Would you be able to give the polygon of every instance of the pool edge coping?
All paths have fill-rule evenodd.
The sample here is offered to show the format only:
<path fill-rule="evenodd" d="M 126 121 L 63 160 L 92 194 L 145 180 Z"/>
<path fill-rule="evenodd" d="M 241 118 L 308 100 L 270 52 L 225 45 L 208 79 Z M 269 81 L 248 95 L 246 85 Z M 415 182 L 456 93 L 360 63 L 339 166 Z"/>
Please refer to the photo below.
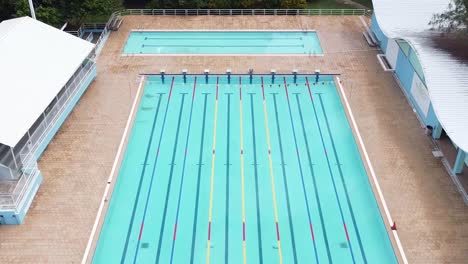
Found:
<path fill-rule="evenodd" d="M 147 79 L 145 75 L 140 75 L 140 81 L 126 124 L 117 152 L 114 159 L 113 165 L 106 184 L 96 216 L 87 244 L 86 248 L 81 261 L 81 264 L 91 263 L 97 246 L 97 244 L 107 212 L 120 169 L 128 143 L 134 123 L 138 111 L 136 109 L 140 104 L 143 92 L 142 91 L 142 87 L 144 87 Z"/>
<path fill-rule="evenodd" d="M 408 264 L 408 261 L 396 229 L 394 230 L 391 228 L 395 223 L 391 215 L 386 202 L 375 172 L 372 164 L 355 119 L 341 81 L 337 75 L 334 80 L 338 86 L 338 90 L 343 107 L 352 131 L 355 141 L 362 158 L 365 160 L 364 165 L 366 171 L 378 205 L 381 216 L 383 219 L 385 214 L 388 223 L 384 225 L 389 237 L 396 256 L 399 263 Z"/>

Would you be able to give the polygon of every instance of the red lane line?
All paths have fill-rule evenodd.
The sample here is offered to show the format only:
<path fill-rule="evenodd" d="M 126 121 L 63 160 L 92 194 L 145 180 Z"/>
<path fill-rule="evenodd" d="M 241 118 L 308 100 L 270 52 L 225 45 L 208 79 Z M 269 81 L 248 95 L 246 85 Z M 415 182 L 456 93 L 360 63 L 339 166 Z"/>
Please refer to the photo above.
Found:
<path fill-rule="evenodd" d="M 218 90 L 219 80 L 219 76 L 217 76 L 216 87 L 216 100 L 218 100 Z"/>
<path fill-rule="evenodd" d="M 277 240 L 280 241 L 280 236 L 278 222 L 276 222 L 276 228 Z"/>
<path fill-rule="evenodd" d="M 262 75 L 261 79 L 261 83 L 262 91 L 263 100 L 265 100 L 264 86 L 263 77 Z"/>
<path fill-rule="evenodd" d="M 157 149 L 156 155 L 159 155 L 159 149 Z"/>
<path fill-rule="evenodd" d="M 246 234 L 245 229 L 245 222 L 243 222 L 243 241 L 247 240 L 246 239 L 246 235 L 244 234 Z"/>
<path fill-rule="evenodd" d="M 177 228 L 177 222 L 176 222 L 174 227 L 173 240 L 177 239 L 176 238 Z"/>
<path fill-rule="evenodd" d="M 187 149 L 185 149 L 185 155 L 187 155 Z"/>
<path fill-rule="evenodd" d="M 310 88 L 310 86 L 308 81 L 308 77 L 306 77 L 306 84 L 308 88 L 308 90 L 311 100 L 313 100 L 313 98 Z"/>
<path fill-rule="evenodd" d="M 349 242 L 350 241 L 348 232 L 347 228 L 346 223 L 343 223 L 344 228 L 346 235 L 347 241 Z"/>
<path fill-rule="evenodd" d="M 211 222 L 210 220 L 208 227 L 208 240 L 210 240 L 211 236 Z"/>
<path fill-rule="evenodd" d="M 196 88 L 197 76 L 195 76 L 194 83 L 193 91 L 192 98 L 192 103 L 194 100 L 195 92 Z"/>
<path fill-rule="evenodd" d="M 312 223 L 310 223 L 310 229 L 312 237 L 312 240 L 316 240 L 315 239 L 313 228 Z"/>
<path fill-rule="evenodd" d="M 324 151 L 325 155 L 327 155 L 328 154 L 326 148 Z"/>
<path fill-rule="evenodd" d="M 239 91 L 240 97 L 241 102 L 242 100 L 242 80 L 240 75 L 239 80 L 240 93 Z"/>
<path fill-rule="evenodd" d="M 172 92 L 174 81 L 174 75 L 172 78 L 169 94 L 168 97 L 168 102 L 170 100 Z"/>
<path fill-rule="evenodd" d="M 288 102 L 289 100 L 288 90 L 287 86 L 286 79 L 287 78 L 283 77 L 285 90 L 287 99 Z"/>
<path fill-rule="evenodd" d="M 138 235 L 138 240 L 141 240 L 143 230 L 144 224 L 144 222 L 142 222 L 140 228 L 139 237 Z"/>

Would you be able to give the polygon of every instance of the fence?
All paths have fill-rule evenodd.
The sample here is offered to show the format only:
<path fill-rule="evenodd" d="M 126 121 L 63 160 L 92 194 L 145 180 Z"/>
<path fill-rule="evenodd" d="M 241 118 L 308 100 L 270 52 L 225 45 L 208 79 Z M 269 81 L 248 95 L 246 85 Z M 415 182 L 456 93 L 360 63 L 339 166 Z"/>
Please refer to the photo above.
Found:
<path fill-rule="evenodd" d="M 206 15 L 225 16 L 248 15 L 299 15 L 370 15 L 372 11 L 364 9 L 127 9 L 114 13 L 121 16 L 128 15 L 157 15 L 170 16 L 168 15 L 177 16 L 193 16 Z"/>
<path fill-rule="evenodd" d="M 16 181 L 11 181 L 14 185 L 13 189 L 6 194 L 0 194 L 0 210 L 11 209 L 15 209 L 29 186 L 31 181 L 39 172 L 36 161 L 37 150 L 43 145 L 46 138 L 57 125 L 59 119 L 69 106 L 71 102 L 75 97 L 85 81 L 89 78 L 91 74 L 95 69 L 95 62 L 89 59 L 75 74 L 54 100 L 52 106 L 50 105 L 44 112 L 38 125 L 28 131 L 27 135 L 28 139 L 27 143 L 21 146 L 19 150 L 14 150 L 16 156 L 22 161 L 23 167 L 21 168 L 22 174 L 20 178 Z"/>

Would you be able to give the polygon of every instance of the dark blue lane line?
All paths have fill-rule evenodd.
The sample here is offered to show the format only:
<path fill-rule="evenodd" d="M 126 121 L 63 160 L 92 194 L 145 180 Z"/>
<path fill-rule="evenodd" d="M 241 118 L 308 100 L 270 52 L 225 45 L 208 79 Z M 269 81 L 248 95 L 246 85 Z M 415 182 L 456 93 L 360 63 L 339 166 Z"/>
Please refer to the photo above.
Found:
<path fill-rule="evenodd" d="M 181 93 L 182 97 L 182 100 L 180 106 L 178 118 L 177 128 L 175 136 L 175 139 L 170 166 L 171 168 L 170 167 L 169 179 L 166 191 L 165 204 L 163 212 L 162 222 L 161 222 L 159 235 L 157 252 L 156 257 L 155 263 L 159 263 L 160 253 L 161 253 L 162 239 L 164 231 L 165 224 L 167 211 L 167 207 L 169 198 L 173 175 L 175 163 L 176 152 L 178 144 L 179 138 L 180 127 L 182 118 L 181 118 L 183 110 L 185 98 L 186 93 Z"/>
<path fill-rule="evenodd" d="M 232 93 L 226 93 L 228 101 L 227 106 L 227 140 L 226 145 L 227 143 L 226 152 L 226 196 L 225 207 L 226 205 L 225 212 L 225 262 L 223 263 L 228 263 L 228 257 L 229 235 L 229 189 L 230 167 L 230 101 Z"/>
<path fill-rule="evenodd" d="M 323 149 L 324 149 L 324 154 L 326 158 L 328 168 L 329 172 L 332 182 L 336 199 L 338 204 L 340 214 L 344 229 L 347 240 L 352 258 L 354 264 L 355 263 L 356 263 L 354 254 L 347 230 L 343 212 L 341 203 L 338 196 L 338 193 L 336 185 L 331 166 L 327 153 L 326 148 L 325 142 L 323 137 L 323 133 L 321 128 L 316 109 L 314 101 L 310 92 L 310 88 L 309 86 L 308 79 L 306 76 L 306 81 L 309 91 L 309 93 L 314 114 L 316 122 L 319 132 Z"/>
<path fill-rule="evenodd" d="M 139 183 L 134 201 L 130 222 L 127 231 L 125 243 L 123 251 L 121 258 L 121 263 L 124 263 L 126 256 L 130 237 L 133 226 L 135 216 L 138 205 L 143 180 L 146 169 L 149 156 L 149 152 L 152 144 L 153 136 L 160 107 L 161 100 L 162 98 L 162 94 L 159 95 L 157 107 L 153 121 L 150 137 L 148 143 L 144 162 L 143 169 L 140 175 Z M 169 107 L 169 99 L 166 108 L 166 114 Z M 137 243 L 139 244 L 139 240 Z M 172 83 L 171 86 L 172 88 Z"/>
<path fill-rule="evenodd" d="M 249 93 L 250 97 L 251 107 L 251 120 L 252 134 L 253 144 L 254 172 L 255 178 L 256 200 L 256 206 L 257 228 L 258 244 L 259 260 L 259 264 L 263 264 L 263 260 L 262 239 L 261 225 L 260 216 L 259 191 L 258 171 L 257 158 L 256 140 L 255 123 L 255 119 L 253 101 L 253 95 L 256 93 Z"/>
<path fill-rule="evenodd" d="M 322 210 L 320 199 L 318 193 L 318 188 L 316 180 L 315 174 L 311 157 L 310 150 L 305 128 L 300 102 L 298 94 L 294 94 L 296 95 L 296 99 L 301 122 L 302 130 L 305 141 L 306 150 L 308 159 L 309 167 L 311 174 L 313 182 L 314 188 L 314 192 L 317 203 L 317 205 L 321 222 L 322 232 L 323 233 L 326 247 L 328 259 L 329 263 L 333 263 L 329 246 L 328 238 L 325 226 L 325 223 L 323 215 Z"/>
<path fill-rule="evenodd" d="M 276 125 L 278 137 L 280 151 L 281 163 L 283 178 L 283 179 L 285 186 L 285 191 L 287 203 L 288 216 L 289 220 L 289 225 L 291 237 L 293 252 L 294 263 L 298 263 L 295 242 L 295 238 L 293 229 L 293 225 L 291 209 L 290 201 L 289 196 L 289 190 L 287 182 L 287 176 L 285 166 L 283 148 L 281 137 L 281 131 L 279 125 L 279 118 L 277 106 L 277 101 L 276 97 L 277 93 L 271 93 L 273 96 L 275 112 Z"/>
<path fill-rule="evenodd" d="M 179 215 L 182 192 L 186 169 L 186 164 L 188 148 L 188 143 L 189 143 L 192 119 L 192 117 L 195 95 L 196 89 L 197 77 L 195 77 L 194 82 L 192 97 L 192 100 L 190 110 L 189 120 L 187 128 L 187 133 L 185 145 L 185 151 L 182 168 L 182 173 L 181 180 L 179 188 L 178 200 L 177 205 L 175 221 L 174 226 L 174 231 L 172 244 L 171 251 L 170 263 L 174 262 L 173 261 L 173 257 L 175 245 Z"/>
<path fill-rule="evenodd" d="M 350 199 L 346 183 L 344 179 L 344 178 L 341 166 L 334 141 L 329 124 L 329 123 L 322 98 L 321 94 L 318 94 L 319 100 L 323 114 L 325 118 L 325 121 L 328 133 L 329 136 L 332 144 L 332 147 L 338 168 L 342 184 L 344 187 L 345 194 L 347 202 L 351 215 L 354 228 L 356 230 L 356 234 L 357 236 L 360 249 L 364 262 L 365 263 L 367 263 L 367 261 L 364 250 L 360 235 L 360 234 L 356 221 L 354 213 Z"/>
<path fill-rule="evenodd" d="M 290 124 L 291 124 L 296 151 L 298 164 L 300 172 L 302 187 L 304 198 L 306 203 L 307 211 L 308 218 L 310 227 L 311 237 L 313 244 L 315 255 L 316 263 L 319 263 L 317 248 L 316 243 L 313 232 L 312 225 L 312 219 L 310 213 L 310 207 L 305 186 L 304 179 L 304 175 L 302 165 L 299 154 L 299 150 L 297 142 L 296 132 L 295 127 L 293 121 L 292 113 L 289 98 L 288 91 L 285 77 L 283 77 L 284 79 L 284 84 L 287 101 L 287 102 L 289 113 Z"/>
<path fill-rule="evenodd" d="M 204 97 L 203 116 L 201 136 L 200 144 L 199 159 L 198 164 L 197 185 L 196 190 L 195 207 L 194 205 L 195 210 L 192 229 L 192 235 L 191 252 L 190 263 L 193 264 L 194 262 L 195 243 L 196 239 L 197 229 L 198 211 L 199 199 L 200 189 L 201 177 L 201 173 L 203 153 L 204 145 L 205 131 L 206 117 L 207 101 L 207 97 L 209 93 L 204 93 Z"/>

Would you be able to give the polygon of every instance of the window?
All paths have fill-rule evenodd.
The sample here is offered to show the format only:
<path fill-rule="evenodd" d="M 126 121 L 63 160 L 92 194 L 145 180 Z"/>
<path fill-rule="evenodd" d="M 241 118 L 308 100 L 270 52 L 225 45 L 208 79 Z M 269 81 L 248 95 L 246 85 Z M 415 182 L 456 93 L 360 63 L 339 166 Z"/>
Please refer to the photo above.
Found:
<path fill-rule="evenodd" d="M 414 70 L 419 77 L 424 83 L 425 85 L 425 78 L 424 76 L 422 67 L 416 53 L 415 52 L 407 41 L 400 39 L 397 42 L 400 48 L 405 55 L 408 59 L 413 67 Z"/>

